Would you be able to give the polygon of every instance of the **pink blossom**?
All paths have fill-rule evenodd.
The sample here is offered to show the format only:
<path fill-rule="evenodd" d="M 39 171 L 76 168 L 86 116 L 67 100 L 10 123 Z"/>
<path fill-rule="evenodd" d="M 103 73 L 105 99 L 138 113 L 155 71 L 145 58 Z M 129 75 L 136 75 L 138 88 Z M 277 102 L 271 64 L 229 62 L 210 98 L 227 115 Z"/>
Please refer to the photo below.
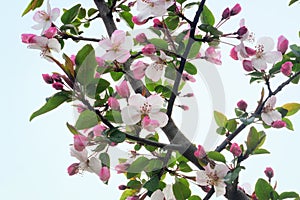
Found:
<path fill-rule="evenodd" d="M 121 173 L 126 173 L 128 168 L 129 168 L 130 164 L 126 163 L 121 163 L 115 166 L 115 169 L 119 175 Z"/>
<path fill-rule="evenodd" d="M 272 168 L 271 167 L 267 167 L 264 172 L 266 176 L 270 179 L 274 176 L 274 172 Z"/>
<path fill-rule="evenodd" d="M 151 44 L 147 44 L 147 45 L 143 47 L 142 52 L 144 55 L 148 56 L 154 54 L 156 52 L 156 48 L 155 45 Z"/>
<path fill-rule="evenodd" d="M 237 107 L 241 110 L 246 111 L 248 105 L 247 104 L 244 100 L 240 100 L 237 104 Z"/>
<path fill-rule="evenodd" d="M 230 147 L 230 151 L 233 155 L 237 157 L 241 155 L 242 153 L 242 151 L 240 147 L 237 143 L 232 143 Z"/>
<path fill-rule="evenodd" d="M 141 34 L 138 34 L 135 38 L 137 42 L 142 43 L 146 42 L 147 40 L 147 38 L 145 34 L 143 33 L 139 33 Z"/>
<path fill-rule="evenodd" d="M 70 177 L 71 176 L 77 174 L 79 171 L 79 164 L 81 163 L 74 163 L 70 165 L 67 169 L 67 171 Z"/>
<path fill-rule="evenodd" d="M 204 147 L 202 145 L 198 145 L 198 147 L 196 151 L 194 152 L 194 156 L 199 159 L 204 159 L 202 158 L 206 157 L 206 153 Z"/>
<path fill-rule="evenodd" d="M 254 70 L 254 68 L 251 61 L 249 60 L 243 60 L 242 65 L 243 65 L 243 69 L 248 72 L 250 72 Z"/>
<path fill-rule="evenodd" d="M 52 83 L 52 87 L 57 90 L 63 90 L 63 86 L 64 87 L 62 83 L 60 82 L 54 82 L 56 83 Z"/>
<path fill-rule="evenodd" d="M 271 126 L 273 122 L 277 121 L 282 119 L 281 113 L 278 111 L 274 109 L 276 102 L 276 98 L 275 96 L 271 96 L 267 101 L 263 110 L 263 111 L 261 115 L 262 120 L 268 125 Z"/>
<path fill-rule="evenodd" d="M 88 143 L 88 138 L 86 136 L 77 134 L 78 135 L 74 135 L 74 146 L 75 150 L 79 151 L 83 151 Z"/>
<path fill-rule="evenodd" d="M 123 98 L 128 98 L 130 95 L 130 91 L 126 80 L 123 80 L 120 85 L 115 87 L 118 94 Z"/>
<path fill-rule="evenodd" d="M 141 61 L 136 61 L 138 62 L 133 63 L 130 68 L 133 72 L 134 78 L 140 80 L 145 76 L 145 71 L 148 65 L 145 63 Z"/>
<path fill-rule="evenodd" d="M 29 44 L 34 43 L 34 42 L 33 38 L 37 36 L 34 34 L 22 34 L 21 37 L 23 43 Z"/>
<path fill-rule="evenodd" d="M 116 60 L 121 63 L 125 63 L 128 59 L 130 56 L 130 51 L 133 45 L 133 43 L 132 39 L 128 36 L 126 36 L 126 33 L 122 30 L 115 30 L 112 34 L 111 38 L 109 39 L 104 39 L 99 42 L 100 47 L 102 47 L 107 52 L 101 57 L 105 60 L 112 61 Z"/>
<path fill-rule="evenodd" d="M 216 51 L 214 47 L 210 46 L 212 47 L 207 48 L 205 52 L 205 59 L 210 62 L 215 64 L 219 65 L 223 64 L 222 63 L 221 59 L 220 61 L 221 57 L 221 53 L 220 51 Z"/>
<path fill-rule="evenodd" d="M 239 12 L 240 14 L 241 8 L 240 4 L 237 4 L 231 9 L 230 14 L 232 16 L 237 15 Z"/>
<path fill-rule="evenodd" d="M 238 36 L 242 37 L 244 35 L 248 32 L 248 29 L 244 26 L 243 26 L 239 28 L 237 32 Z"/>
<path fill-rule="evenodd" d="M 44 36 L 48 38 L 49 39 L 54 37 L 57 33 L 57 28 L 55 27 L 51 27 L 44 32 Z"/>
<path fill-rule="evenodd" d="M 270 125 L 274 128 L 281 128 L 286 127 L 286 122 L 281 120 L 276 120 L 278 121 L 275 121 Z"/>
<path fill-rule="evenodd" d="M 110 176 L 110 171 L 108 167 L 106 166 L 105 166 L 101 168 L 99 174 L 100 179 L 104 182 L 107 182 L 109 180 Z"/>
<path fill-rule="evenodd" d="M 159 28 L 162 28 L 163 27 L 163 23 L 158 19 L 154 18 L 156 19 L 153 19 L 153 24 L 154 22 L 153 27 L 157 29 Z"/>
<path fill-rule="evenodd" d="M 100 57 L 96 57 L 96 61 L 99 67 L 103 67 L 105 64 L 105 60 L 104 59 Z"/>
<path fill-rule="evenodd" d="M 158 121 L 156 120 L 152 120 L 147 116 L 145 116 L 142 121 L 142 127 L 146 130 L 150 132 L 154 132 L 156 128 L 158 128 L 160 125 Z"/>
<path fill-rule="evenodd" d="M 137 16 L 137 20 L 141 22 L 149 18 L 150 17 L 157 17 L 162 16 L 166 13 L 168 8 L 174 4 L 174 0 L 146 0 L 148 1 L 141 0 L 137 0 L 137 11 L 139 12 Z"/>
<path fill-rule="evenodd" d="M 113 97 L 109 97 L 108 100 L 108 104 L 111 108 L 113 110 L 120 110 L 120 105 L 117 99 Z"/>
<path fill-rule="evenodd" d="M 61 82 L 61 75 L 57 73 L 53 73 L 51 77 L 54 81 L 59 82 Z"/>
<path fill-rule="evenodd" d="M 196 82 L 196 79 L 191 75 L 187 73 L 183 73 L 182 76 L 182 80 L 185 81 Z"/>
<path fill-rule="evenodd" d="M 95 126 L 94 126 L 93 130 L 94 136 L 101 136 L 104 130 L 105 131 L 107 128 L 106 127 L 100 124 L 99 124 Z"/>
<path fill-rule="evenodd" d="M 289 42 L 282 34 L 281 36 L 279 36 L 277 44 L 277 50 L 281 52 L 283 54 L 285 53 L 288 48 Z"/>
<path fill-rule="evenodd" d="M 48 84 L 52 84 L 53 82 L 53 81 L 52 77 L 48 74 L 42 74 L 43 80 Z"/>
<path fill-rule="evenodd" d="M 127 200 L 139 200 L 139 197 L 137 196 L 130 196 L 125 199 Z"/>
<path fill-rule="evenodd" d="M 292 62 L 288 61 L 289 62 L 285 62 L 284 65 L 283 63 L 280 70 L 284 75 L 289 76 L 291 75 L 293 64 Z"/>
<path fill-rule="evenodd" d="M 72 60 L 73 65 L 76 65 L 75 61 L 76 59 L 76 54 L 75 56 L 74 54 L 70 56 L 71 62 Z"/>
<path fill-rule="evenodd" d="M 34 14 L 33 19 L 34 21 L 38 23 L 31 28 L 38 30 L 42 29 L 42 33 L 44 33 L 44 31 L 51 27 L 52 23 L 53 22 L 59 17 L 60 13 L 60 12 L 59 8 L 57 8 L 51 9 L 50 5 L 49 0 L 47 2 L 47 12 L 43 10 L 42 11 L 38 11 Z"/>
<path fill-rule="evenodd" d="M 61 49 L 61 46 L 57 39 L 53 38 L 49 39 L 46 37 L 40 36 L 36 36 L 31 38 L 28 40 L 30 42 L 28 46 L 28 48 L 34 49 L 38 49 L 42 51 L 42 56 L 47 57 L 47 56 L 51 56 L 51 52 L 52 50 L 58 53 Z"/>
<path fill-rule="evenodd" d="M 142 25 L 148 22 L 148 19 L 142 20 L 139 19 L 138 16 L 133 16 L 132 18 L 132 22 L 137 25 Z"/>

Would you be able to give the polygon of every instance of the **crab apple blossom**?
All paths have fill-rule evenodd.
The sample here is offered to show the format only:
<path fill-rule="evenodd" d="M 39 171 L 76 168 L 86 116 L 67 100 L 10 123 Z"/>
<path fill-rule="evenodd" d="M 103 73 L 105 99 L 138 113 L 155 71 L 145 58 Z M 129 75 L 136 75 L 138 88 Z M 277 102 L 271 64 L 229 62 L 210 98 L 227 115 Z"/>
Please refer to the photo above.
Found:
<path fill-rule="evenodd" d="M 230 151 L 233 155 L 237 157 L 241 155 L 242 153 L 242 151 L 240 147 L 237 143 L 232 143 L 230 147 Z"/>
<path fill-rule="evenodd" d="M 108 102 L 109 108 L 110 106 L 112 110 L 120 110 L 120 105 L 117 99 L 113 97 L 109 97 L 108 100 Z"/>
<path fill-rule="evenodd" d="M 241 8 L 240 4 L 236 4 L 230 11 L 230 15 L 233 16 L 238 14 L 239 13 L 240 13 L 242 8 Z"/>
<path fill-rule="evenodd" d="M 100 47 L 107 51 L 106 52 L 102 57 L 104 60 L 113 61 L 115 60 L 121 63 L 125 63 L 128 59 L 130 56 L 130 51 L 133 45 L 133 41 L 131 37 L 125 35 L 127 34 L 122 30 L 115 30 L 112 34 L 110 39 L 104 39 L 99 42 Z"/>
<path fill-rule="evenodd" d="M 155 45 L 151 44 L 147 44 L 147 45 L 143 47 L 142 52 L 144 55 L 148 56 L 153 55 L 156 51 L 156 49 Z"/>
<path fill-rule="evenodd" d="M 121 163 L 115 166 L 115 170 L 116 170 L 118 174 L 127 172 L 128 167 L 129 169 L 130 164 L 128 163 Z"/>
<path fill-rule="evenodd" d="M 46 37 L 49 39 L 54 37 L 57 33 L 57 28 L 55 27 L 50 27 L 49 29 L 45 30 L 44 35 Z"/>
<path fill-rule="evenodd" d="M 69 176 L 71 176 L 77 174 L 79 171 L 79 164 L 81 163 L 74 163 L 70 165 L 67 169 Z"/>
<path fill-rule="evenodd" d="M 283 54 L 286 52 L 288 48 L 289 42 L 282 34 L 281 36 L 279 36 L 277 44 L 277 50 L 281 52 Z"/>
<path fill-rule="evenodd" d="M 267 101 L 264 108 L 262 113 L 261 116 L 262 120 L 268 125 L 271 126 L 273 122 L 277 121 L 282 119 L 281 113 L 279 111 L 275 110 L 274 109 L 276 102 L 276 98 L 275 96 L 271 96 Z"/>
<path fill-rule="evenodd" d="M 38 36 L 34 34 L 21 34 L 21 38 L 23 43 L 30 44 L 34 43 L 34 37 Z"/>
<path fill-rule="evenodd" d="M 203 168 L 206 170 L 202 170 L 198 171 L 197 172 L 196 182 L 201 186 L 210 186 L 210 185 L 214 186 L 216 193 L 217 198 L 218 196 L 225 195 L 226 191 L 226 185 L 224 181 L 224 177 L 225 177 L 229 170 L 227 166 L 223 164 L 216 164 L 214 168 L 212 169 L 209 163 L 208 165 Z"/>
<path fill-rule="evenodd" d="M 142 25 L 148 22 L 148 19 L 142 20 L 140 21 L 138 17 L 139 16 L 133 16 L 132 18 L 132 22 L 137 25 Z"/>
<path fill-rule="evenodd" d="M 158 121 L 156 120 L 152 120 L 147 116 L 145 116 L 142 121 L 142 123 L 141 123 L 143 128 L 146 130 L 150 132 L 154 132 L 156 128 L 158 128 L 160 125 Z"/>
<path fill-rule="evenodd" d="M 231 9 L 227 8 L 223 11 L 222 16 L 222 21 L 224 19 L 228 19 L 230 16 L 230 10 Z"/>
<path fill-rule="evenodd" d="M 152 193 L 151 198 L 151 200 L 176 200 L 176 198 L 173 191 L 172 185 L 168 184 L 167 184 L 165 188 L 161 191 L 162 190 L 158 189 Z"/>
<path fill-rule="evenodd" d="M 57 90 L 63 90 L 63 86 L 64 87 L 62 83 L 58 82 L 54 82 L 53 84 L 52 82 L 52 87 Z"/>
<path fill-rule="evenodd" d="M 256 46 L 256 54 L 251 60 L 252 63 L 254 68 L 259 71 L 268 69 L 267 68 L 267 63 L 274 64 L 277 62 L 282 60 L 282 56 L 281 52 L 277 51 L 272 51 L 275 45 L 273 39 L 269 37 L 263 37 L 259 39 Z"/>
<path fill-rule="evenodd" d="M 61 46 L 57 39 L 53 38 L 49 38 L 41 36 L 36 36 L 30 39 L 29 40 L 30 44 L 29 42 L 28 48 L 41 50 L 43 52 L 40 54 L 46 58 L 47 56 L 51 56 L 51 50 L 55 51 L 55 52 L 59 53 L 61 49 Z"/>
<path fill-rule="evenodd" d="M 75 150 L 79 151 L 83 151 L 88 143 L 88 138 L 86 136 L 77 134 L 78 135 L 74 135 L 74 146 Z"/>
<path fill-rule="evenodd" d="M 49 74 L 42 74 L 43 80 L 48 84 L 52 84 L 54 82 L 52 78 Z"/>
<path fill-rule="evenodd" d="M 130 95 L 130 91 L 126 80 L 123 80 L 120 85 L 119 85 L 115 87 L 118 94 L 123 98 L 128 98 Z"/>
<path fill-rule="evenodd" d="M 142 120 L 145 116 L 148 116 L 150 120 L 155 120 L 159 123 L 159 127 L 163 127 L 167 124 L 168 120 L 168 116 L 164 113 L 159 110 L 163 107 L 164 100 L 158 95 L 152 95 L 146 98 L 140 94 L 136 94 L 131 96 L 128 100 L 128 106 L 124 107 L 121 111 L 121 115 L 124 123 L 127 125 L 132 125 L 136 124 Z"/>
<path fill-rule="evenodd" d="M 59 8 L 53 8 L 52 10 L 49 1 L 49 0 L 47 2 L 47 12 L 43 10 L 42 11 L 38 11 L 34 14 L 33 19 L 37 24 L 31 27 L 34 28 L 32 29 L 38 30 L 42 29 L 42 33 L 46 32 L 44 31 L 51 27 L 52 23 L 53 22 L 59 17 L 60 13 L 60 12 Z"/>
<path fill-rule="evenodd" d="M 274 128 L 281 128 L 286 127 L 286 122 L 281 120 L 276 120 L 278 121 L 275 121 L 270 125 Z"/>
<path fill-rule="evenodd" d="M 145 33 L 142 33 L 138 34 L 135 38 L 136 41 L 140 43 L 143 43 L 147 41 L 147 37 L 146 37 Z"/>
<path fill-rule="evenodd" d="M 292 71 L 293 63 L 289 61 L 287 62 L 286 62 L 283 64 L 282 65 L 280 71 L 286 76 L 290 76 Z"/>
<path fill-rule="evenodd" d="M 164 72 L 165 68 L 165 64 L 166 62 L 171 60 L 171 57 L 167 56 L 163 51 L 160 51 L 160 56 L 152 55 L 151 58 L 154 62 L 152 63 L 146 68 L 145 73 L 146 76 L 153 81 L 156 82 L 161 78 Z"/>
<path fill-rule="evenodd" d="M 185 81 L 196 82 L 196 79 L 191 75 L 187 73 L 183 73 L 182 76 L 182 80 Z"/>
<path fill-rule="evenodd" d="M 220 51 L 216 51 L 214 47 L 210 46 L 212 47 L 208 47 L 205 52 L 205 59 L 209 62 L 219 65 L 223 64 L 222 63 L 221 58 L 221 53 Z"/>
<path fill-rule="evenodd" d="M 250 72 L 254 70 L 254 68 L 251 61 L 249 60 L 243 60 L 242 65 L 244 70 L 248 72 Z"/>
<path fill-rule="evenodd" d="M 139 12 L 137 16 L 137 20 L 140 22 L 144 21 L 145 20 L 150 17 L 156 17 L 163 16 L 167 11 L 167 9 L 175 3 L 173 0 L 137 0 L 137 11 Z"/>
<path fill-rule="evenodd" d="M 107 166 L 103 166 L 100 170 L 99 172 L 99 176 L 100 178 L 103 182 L 107 182 L 109 180 L 110 176 L 110 171 L 108 167 Z"/>
<path fill-rule="evenodd" d="M 204 147 L 202 145 L 198 145 L 198 147 L 196 151 L 194 152 L 194 156 L 199 159 L 204 159 L 202 158 L 206 157 L 206 153 Z"/>
<path fill-rule="evenodd" d="M 148 64 L 147 64 L 142 61 L 138 61 L 134 63 L 130 66 L 131 71 L 132 70 L 134 77 L 135 78 L 139 80 L 141 80 L 145 75 L 145 71 L 148 66 Z"/>
<path fill-rule="evenodd" d="M 101 136 L 104 130 L 105 131 L 107 128 L 106 127 L 100 124 L 97 124 L 97 125 L 93 127 L 93 130 L 94 136 Z"/>

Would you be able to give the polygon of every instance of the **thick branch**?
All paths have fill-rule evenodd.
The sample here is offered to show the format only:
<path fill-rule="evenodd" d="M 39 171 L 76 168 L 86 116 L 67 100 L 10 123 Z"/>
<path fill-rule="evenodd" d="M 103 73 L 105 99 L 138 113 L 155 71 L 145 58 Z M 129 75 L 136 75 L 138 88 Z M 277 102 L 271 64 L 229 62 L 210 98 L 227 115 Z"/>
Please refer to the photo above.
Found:
<path fill-rule="evenodd" d="M 100 40 L 101 39 L 93 38 L 88 38 L 80 36 L 75 36 L 67 34 L 64 34 L 60 36 L 62 37 L 60 38 L 65 39 L 72 39 L 74 41 L 84 41 L 99 42 Z"/>
<path fill-rule="evenodd" d="M 111 10 L 107 5 L 104 0 L 94 0 L 95 3 L 99 11 L 99 14 L 103 21 L 107 31 L 108 35 L 111 36 L 112 34 L 117 28 L 113 19 L 112 12 Z"/>

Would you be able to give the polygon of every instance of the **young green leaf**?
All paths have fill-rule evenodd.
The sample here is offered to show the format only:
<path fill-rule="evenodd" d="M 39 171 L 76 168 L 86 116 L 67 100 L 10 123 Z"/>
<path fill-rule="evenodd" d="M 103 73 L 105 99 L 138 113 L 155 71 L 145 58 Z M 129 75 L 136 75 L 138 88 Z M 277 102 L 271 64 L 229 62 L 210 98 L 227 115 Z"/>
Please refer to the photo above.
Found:
<path fill-rule="evenodd" d="M 286 115 L 286 116 L 290 116 L 296 114 L 300 109 L 300 104 L 298 103 L 288 103 L 284 105 L 281 107 L 289 111 L 288 112 Z"/>
<path fill-rule="evenodd" d="M 211 151 L 207 153 L 208 158 L 210 158 L 210 159 L 224 163 L 226 163 L 226 159 L 225 159 L 224 155 L 223 155 L 220 153 L 215 151 Z"/>
<path fill-rule="evenodd" d="M 265 180 L 260 178 L 256 183 L 255 188 L 255 192 L 258 199 L 265 200 L 269 200 L 271 197 L 271 193 L 275 191 L 274 190 L 270 184 Z"/>
<path fill-rule="evenodd" d="M 196 75 L 197 73 L 197 68 L 192 63 L 188 62 L 187 61 L 184 68 L 186 72 L 192 75 Z"/>
<path fill-rule="evenodd" d="M 74 6 L 70 9 L 65 11 L 61 18 L 61 20 L 63 23 L 64 24 L 71 24 L 74 19 L 76 19 L 76 18 L 79 13 L 81 6 L 81 4 L 78 4 Z"/>
<path fill-rule="evenodd" d="M 216 123 L 219 127 L 225 127 L 225 126 L 227 122 L 227 118 L 224 114 L 220 113 L 222 112 L 214 111 L 214 116 Z"/>
<path fill-rule="evenodd" d="M 22 14 L 22 17 L 32 10 L 32 11 L 36 9 L 37 8 L 41 7 L 44 1 L 45 0 L 32 0 Z"/>
<path fill-rule="evenodd" d="M 127 11 L 122 11 L 124 12 L 120 12 L 119 14 L 121 18 L 125 20 L 129 27 L 132 29 L 134 28 L 134 23 L 132 21 L 132 17 L 133 17 L 131 13 Z"/>
<path fill-rule="evenodd" d="M 75 128 L 79 130 L 81 130 L 85 129 L 90 128 L 98 124 L 98 118 L 96 113 L 92 111 L 88 110 L 84 110 L 79 116 L 75 125 Z"/>
<path fill-rule="evenodd" d="M 207 6 L 205 6 L 204 5 L 203 10 L 200 17 L 202 23 L 204 24 L 208 24 L 213 26 L 215 22 L 215 19 L 213 14 Z"/>

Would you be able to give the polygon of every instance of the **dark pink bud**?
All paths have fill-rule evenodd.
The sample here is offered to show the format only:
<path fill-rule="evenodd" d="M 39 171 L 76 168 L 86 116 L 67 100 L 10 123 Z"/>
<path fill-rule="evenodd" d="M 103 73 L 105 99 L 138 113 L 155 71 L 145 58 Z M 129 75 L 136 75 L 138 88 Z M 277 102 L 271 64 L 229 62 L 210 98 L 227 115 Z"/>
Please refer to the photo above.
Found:
<path fill-rule="evenodd" d="M 274 176 L 274 172 L 272 168 L 271 167 L 267 167 L 264 172 L 266 176 L 270 179 Z"/>
<path fill-rule="evenodd" d="M 230 16 L 230 10 L 231 9 L 227 8 L 223 11 L 222 16 L 222 21 L 224 19 L 228 19 Z"/>
<path fill-rule="evenodd" d="M 153 19 L 153 23 L 154 23 L 153 27 L 156 28 L 162 28 L 163 26 L 162 22 L 158 19 L 154 18 L 156 19 Z"/>
<path fill-rule="evenodd" d="M 270 125 L 274 128 L 281 128 L 286 127 L 286 122 L 285 122 L 281 120 L 276 120 L 278 121 L 275 121 Z"/>
<path fill-rule="evenodd" d="M 156 52 L 156 48 L 155 45 L 151 44 L 147 44 L 147 45 L 143 47 L 142 52 L 143 54 L 148 56 L 154 54 Z"/>
<path fill-rule="evenodd" d="M 107 128 L 104 126 L 99 124 L 97 125 L 93 128 L 93 132 L 95 136 L 101 136 L 104 130 L 105 131 Z"/>
<path fill-rule="evenodd" d="M 182 96 L 184 97 L 194 97 L 194 93 L 188 93 L 184 95 Z"/>
<path fill-rule="evenodd" d="M 53 82 L 53 81 L 52 77 L 48 74 L 42 74 L 43 80 L 48 84 L 52 84 Z"/>
<path fill-rule="evenodd" d="M 74 163 L 70 165 L 67 169 L 67 171 L 70 177 L 71 176 L 77 174 L 79 171 L 79 163 Z"/>
<path fill-rule="evenodd" d="M 291 75 L 293 64 L 292 62 L 288 61 L 289 62 L 285 62 L 284 65 L 283 63 L 280 70 L 284 75 L 289 76 Z"/>
<path fill-rule="evenodd" d="M 141 21 L 140 22 L 137 16 L 133 16 L 132 18 L 132 22 L 137 25 L 141 25 L 145 24 L 148 20 L 148 19 Z"/>
<path fill-rule="evenodd" d="M 57 28 L 55 27 L 51 27 L 44 32 L 44 36 L 48 38 L 49 39 L 54 37 L 57 33 Z"/>
<path fill-rule="evenodd" d="M 77 134 L 78 135 L 74 135 L 74 147 L 76 151 L 83 151 L 88 143 L 88 138 L 85 136 Z"/>
<path fill-rule="evenodd" d="M 99 174 L 100 179 L 104 182 L 107 182 L 109 180 L 110 176 L 110 171 L 108 167 L 106 166 L 105 166 L 101 168 Z"/>
<path fill-rule="evenodd" d="M 56 83 L 52 83 L 52 87 L 57 90 L 63 90 L 63 84 L 60 82 L 54 82 Z"/>
<path fill-rule="evenodd" d="M 249 60 L 243 60 L 242 64 L 245 71 L 250 72 L 254 70 L 254 68 L 251 61 Z"/>
<path fill-rule="evenodd" d="M 230 58 L 231 56 L 234 60 L 238 60 L 238 53 L 236 49 L 236 47 L 233 47 L 230 52 Z"/>
<path fill-rule="evenodd" d="M 128 188 L 128 187 L 124 185 L 120 185 L 118 186 L 119 190 L 124 190 Z"/>
<path fill-rule="evenodd" d="M 240 100 L 237 104 L 237 107 L 241 110 L 246 111 L 246 109 L 248 105 L 247 104 L 244 100 Z"/>
<path fill-rule="evenodd" d="M 288 48 L 289 42 L 282 34 L 278 39 L 277 48 L 277 50 L 281 52 L 283 54 L 285 53 Z"/>
<path fill-rule="evenodd" d="M 137 35 L 135 39 L 136 39 L 137 42 L 142 43 L 146 42 L 147 40 L 147 38 L 145 34 L 143 33 L 141 33 Z"/>
<path fill-rule="evenodd" d="M 211 187 L 207 186 L 200 186 L 204 192 L 208 193 L 211 189 Z"/>
<path fill-rule="evenodd" d="M 116 86 L 117 93 L 122 97 L 124 98 L 128 98 L 130 95 L 130 91 L 126 80 L 123 80 L 121 84 L 118 86 Z"/>
<path fill-rule="evenodd" d="M 232 16 L 237 15 L 239 12 L 240 14 L 241 8 L 240 4 L 237 4 L 231 9 L 230 14 Z"/>
<path fill-rule="evenodd" d="M 54 81 L 59 82 L 61 82 L 61 79 L 60 74 L 54 73 L 51 77 Z"/>
<path fill-rule="evenodd" d="M 237 143 L 232 143 L 234 144 L 231 144 L 230 148 L 230 152 L 235 156 L 237 157 L 241 155 L 242 153 L 242 151 L 240 147 Z"/>
<path fill-rule="evenodd" d="M 22 34 L 21 36 L 22 42 L 27 44 L 34 43 L 34 39 L 33 38 L 37 36 L 34 34 Z"/>
<path fill-rule="evenodd" d="M 256 54 L 256 50 L 253 49 L 249 47 L 245 47 L 246 53 L 249 55 L 247 56 L 252 56 Z"/>
<path fill-rule="evenodd" d="M 183 73 L 182 76 L 182 80 L 185 81 L 196 82 L 196 79 L 191 75 L 187 73 Z"/>
<path fill-rule="evenodd" d="M 113 97 L 109 97 L 108 100 L 108 104 L 111 108 L 113 110 L 120 110 L 120 105 L 117 99 Z"/>
<path fill-rule="evenodd" d="M 201 159 L 205 157 L 206 157 L 206 153 L 204 147 L 202 145 L 198 145 L 198 147 L 196 151 L 194 152 L 194 156 L 199 159 Z"/>
<path fill-rule="evenodd" d="M 243 26 L 239 28 L 237 32 L 238 36 L 242 37 L 242 36 L 248 32 L 248 29 L 244 26 Z"/>
<path fill-rule="evenodd" d="M 189 107 L 186 105 L 178 105 L 178 107 L 179 107 L 185 111 L 189 110 Z"/>

